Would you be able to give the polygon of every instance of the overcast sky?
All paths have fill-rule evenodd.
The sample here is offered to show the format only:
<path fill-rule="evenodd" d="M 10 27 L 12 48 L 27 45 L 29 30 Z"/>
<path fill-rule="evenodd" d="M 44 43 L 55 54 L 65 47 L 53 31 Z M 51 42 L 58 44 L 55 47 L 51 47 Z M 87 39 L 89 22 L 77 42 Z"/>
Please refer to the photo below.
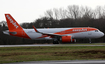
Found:
<path fill-rule="evenodd" d="M 5 18 L 4 14 L 6 13 L 10 13 L 16 20 L 18 23 L 28 22 L 32 22 L 38 18 L 39 18 L 44 15 L 44 12 L 47 12 L 45 11 L 50 9 L 57 8 L 67 8 L 67 6 L 72 5 L 86 6 L 90 7 L 94 9 L 98 6 L 105 6 L 105 0 L 0 0 L 0 22 L 4 20 L 5 21 L 6 21 Z"/>

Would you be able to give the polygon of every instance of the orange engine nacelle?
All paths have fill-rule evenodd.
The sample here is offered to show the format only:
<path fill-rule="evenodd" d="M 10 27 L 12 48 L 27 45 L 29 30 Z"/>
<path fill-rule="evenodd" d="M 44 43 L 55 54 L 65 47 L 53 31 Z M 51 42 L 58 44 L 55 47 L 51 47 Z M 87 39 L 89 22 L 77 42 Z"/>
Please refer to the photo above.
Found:
<path fill-rule="evenodd" d="M 73 37 L 71 36 L 62 36 L 62 40 L 61 38 L 62 42 L 76 42 L 76 40 L 71 38 Z"/>

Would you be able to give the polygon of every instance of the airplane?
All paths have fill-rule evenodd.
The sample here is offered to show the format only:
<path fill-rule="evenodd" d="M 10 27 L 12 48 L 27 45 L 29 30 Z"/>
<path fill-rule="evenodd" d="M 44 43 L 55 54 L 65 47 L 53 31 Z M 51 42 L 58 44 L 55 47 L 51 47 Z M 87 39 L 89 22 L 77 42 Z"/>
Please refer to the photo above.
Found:
<path fill-rule="evenodd" d="M 65 43 L 70 42 L 68 43 L 75 42 L 76 42 L 76 39 L 81 39 L 79 38 L 83 39 L 86 38 L 84 39 L 88 38 L 87 39 L 99 38 L 105 35 L 104 34 L 104 33 L 97 29 L 98 28 L 88 27 L 82 27 L 68 28 L 52 28 L 46 29 L 48 28 L 44 29 L 46 28 L 42 29 L 36 29 L 33 25 L 33 29 L 26 29 L 22 28 L 10 14 L 5 14 L 5 17 L 7 22 L 8 28 L 10 30 L 7 30 L 3 31 L 3 33 L 8 35 L 20 37 L 25 38 L 36 40 L 44 40 L 42 39 L 49 40 L 53 40 L 53 44 Z"/>

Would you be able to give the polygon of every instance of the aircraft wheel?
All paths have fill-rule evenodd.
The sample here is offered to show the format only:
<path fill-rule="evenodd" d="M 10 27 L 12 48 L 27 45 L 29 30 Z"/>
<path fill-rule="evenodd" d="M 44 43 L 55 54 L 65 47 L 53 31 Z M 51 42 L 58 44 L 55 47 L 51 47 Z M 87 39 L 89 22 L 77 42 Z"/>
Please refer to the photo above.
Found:
<path fill-rule="evenodd" d="M 53 41 L 53 44 L 59 44 L 59 42 L 57 41 Z"/>

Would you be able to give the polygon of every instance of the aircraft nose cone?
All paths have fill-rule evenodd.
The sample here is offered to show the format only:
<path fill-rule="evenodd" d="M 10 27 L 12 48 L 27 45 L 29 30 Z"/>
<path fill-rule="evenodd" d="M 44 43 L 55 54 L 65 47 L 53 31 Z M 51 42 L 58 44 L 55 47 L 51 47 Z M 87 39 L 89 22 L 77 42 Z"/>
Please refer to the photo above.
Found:
<path fill-rule="evenodd" d="M 104 33 L 102 31 L 102 36 L 104 36 Z"/>
<path fill-rule="evenodd" d="M 100 37 L 103 37 L 104 35 L 104 33 L 102 31 L 100 34 Z"/>
<path fill-rule="evenodd" d="M 99 38 L 104 36 L 104 34 L 105 33 L 101 32 L 97 34 L 97 38 Z"/>

